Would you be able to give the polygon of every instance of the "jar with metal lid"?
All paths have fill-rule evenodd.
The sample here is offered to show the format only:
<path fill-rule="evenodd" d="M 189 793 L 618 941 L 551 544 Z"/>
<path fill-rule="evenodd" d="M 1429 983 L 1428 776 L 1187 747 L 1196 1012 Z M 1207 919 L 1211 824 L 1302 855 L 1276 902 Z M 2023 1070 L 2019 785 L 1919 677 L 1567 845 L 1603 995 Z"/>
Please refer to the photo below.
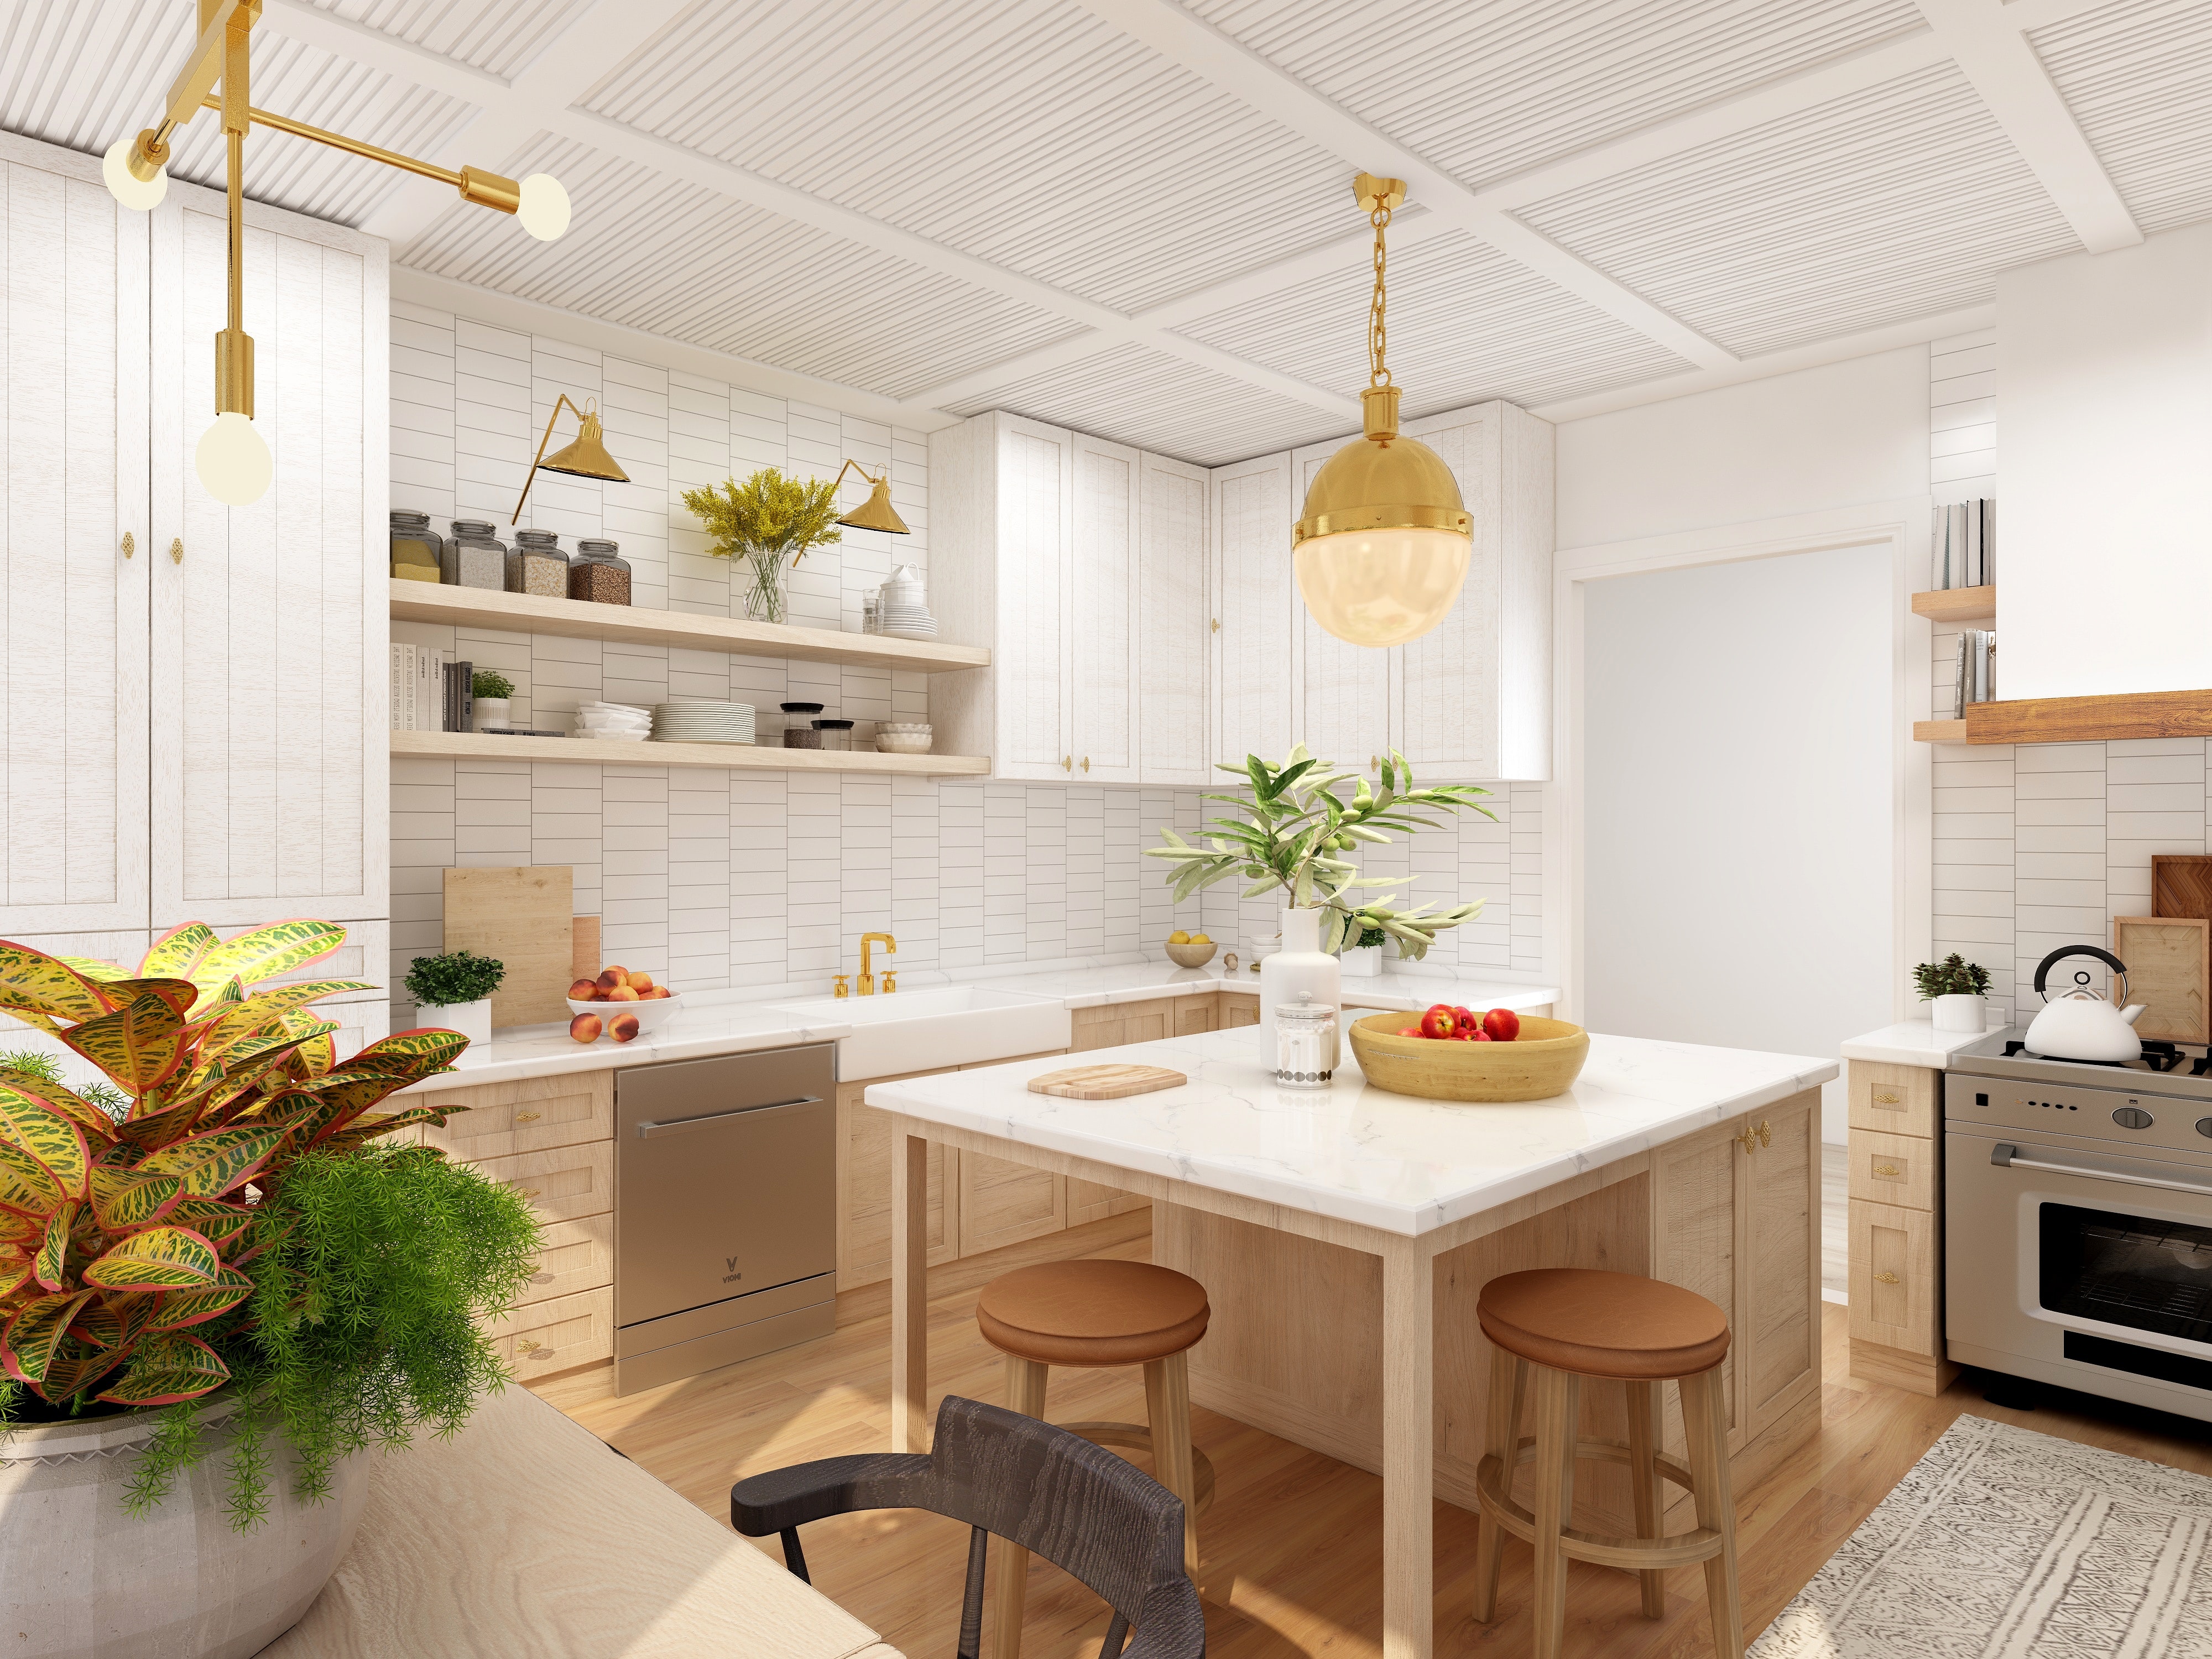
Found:
<path fill-rule="evenodd" d="M 1329 1085 L 1338 1057 L 1338 1009 L 1332 1004 L 1315 1002 L 1308 991 L 1297 1004 L 1277 1003 L 1274 1009 L 1275 1048 L 1275 1082 L 1287 1087 L 1317 1088 Z"/>
<path fill-rule="evenodd" d="M 568 598 L 595 603 L 627 605 L 632 603 L 632 567 L 618 556 L 618 544 L 609 539 L 579 539 L 579 555 L 568 569 Z"/>
<path fill-rule="evenodd" d="M 434 583 L 441 582 L 444 542 L 431 528 L 428 513 L 392 508 L 390 512 L 391 575 L 395 579 Z"/>
<path fill-rule="evenodd" d="M 492 523 L 478 520 L 456 520 L 452 522 L 453 538 L 447 542 L 443 562 L 445 582 L 471 588 L 499 591 L 505 586 L 506 548 L 498 540 Z"/>
<path fill-rule="evenodd" d="M 558 547 L 556 533 L 533 529 L 515 532 L 516 545 L 507 553 L 505 588 L 509 592 L 550 598 L 568 598 L 570 560 Z"/>

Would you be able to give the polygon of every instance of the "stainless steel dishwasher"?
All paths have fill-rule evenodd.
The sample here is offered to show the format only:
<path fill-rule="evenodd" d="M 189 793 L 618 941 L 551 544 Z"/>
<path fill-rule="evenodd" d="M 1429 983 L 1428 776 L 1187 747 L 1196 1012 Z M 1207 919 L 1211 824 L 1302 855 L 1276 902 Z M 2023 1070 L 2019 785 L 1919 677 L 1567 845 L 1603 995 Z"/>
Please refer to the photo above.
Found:
<path fill-rule="evenodd" d="M 835 1325 L 835 1121 L 833 1046 L 825 1044 L 625 1069 L 616 1073 L 615 1391 L 632 1393 L 831 1333 Z"/>

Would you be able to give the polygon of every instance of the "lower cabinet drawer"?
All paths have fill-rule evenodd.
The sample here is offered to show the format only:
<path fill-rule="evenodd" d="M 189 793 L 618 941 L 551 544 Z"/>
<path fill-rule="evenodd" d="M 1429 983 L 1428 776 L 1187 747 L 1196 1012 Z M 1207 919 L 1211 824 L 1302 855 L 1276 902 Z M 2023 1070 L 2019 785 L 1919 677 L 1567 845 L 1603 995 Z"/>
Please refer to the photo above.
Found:
<path fill-rule="evenodd" d="M 1851 1337 L 1919 1355 L 1941 1357 L 1941 1260 L 1935 1216 L 1929 1211 L 1853 1199 L 1849 1203 L 1849 1327 Z"/>
<path fill-rule="evenodd" d="M 1256 1025 L 1259 1022 L 1259 1004 L 1256 994 L 1248 996 L 1224 992 L 1221 995 L 1218 1029 Z"/>
<path fill-rule="evenodd" d="M 496 1352 L 522 1382 L 613 1358 L 612 1293 L 611 1286 L 516 1308 L 487 1329 Z"/>
<path fill-rule="evenodd" d="M 1930 1139 L 1854 1128 L 1848 1134 L 1850 1198 L 1931 1211 L 1936 1207 L 1937 1143 Z"/>
<path fill-rule="evenodd" d="M 459 1108 L 443 1126 L 424 1126 L 422 1143 L 441 1149 L 456 1160 L 477 1161 L 608 1139 L 612 1135 L 612 1072 L 602 1070 L 408 1097 L 404 1103 Z"/>
<path fill-rule="evenodd" d="M 489 1178 L 513 1186 L 529 1203 L 540 1223 L 563 1221 L 611 1212 L 613 1206 L 613 1145 L 610 1139 L 590 1144 L 481 1160 L 472 1165 Z"/>
<path fill-rule="evenodd" d="M 611 1212 L 571 1220 L 548 1223 L 544 1226 L 537 1272 L 520 1294 L 519 1307 L 611 1286 L 614 1218 Z"/>

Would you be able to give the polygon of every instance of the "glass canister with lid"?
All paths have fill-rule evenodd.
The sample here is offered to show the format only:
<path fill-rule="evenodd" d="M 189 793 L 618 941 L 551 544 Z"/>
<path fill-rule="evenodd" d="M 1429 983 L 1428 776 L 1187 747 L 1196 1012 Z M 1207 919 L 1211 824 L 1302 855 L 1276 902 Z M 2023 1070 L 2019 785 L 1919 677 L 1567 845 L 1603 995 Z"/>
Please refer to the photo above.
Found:
<path fill-rule="evenodd" d="M 568 595 L 573 599 L 628 606 L 632 601 L 632 567 L 618 556 L 618 544 L 608 539 L 579 538 L 579 556 L 569 566 Z"/>
<path fill-rule="evenodd" d="M 390 511 L 391 574 L 395 579 L 434 583 L 442 581 L 444 540 L 430 529 L 429 514 L 417 511 L 393 508 Z"/>
<path fill-rule="evenodd" d="M 570 560 L 558 547 L 556 532 L 532 529 L 515 532 L 515 546 L 506 555 L 506 591 L 550 598 L 568 598 Z"/>
<path fill-rule="evenodd" d="M 471 588 L 496 590 L 504 588 L 507 550 L 497 539 L 492 523 L 478 520 L 456 520 L 452 522 L 453 537 L 446 544 L 442 562 L 445 582 Z"/>

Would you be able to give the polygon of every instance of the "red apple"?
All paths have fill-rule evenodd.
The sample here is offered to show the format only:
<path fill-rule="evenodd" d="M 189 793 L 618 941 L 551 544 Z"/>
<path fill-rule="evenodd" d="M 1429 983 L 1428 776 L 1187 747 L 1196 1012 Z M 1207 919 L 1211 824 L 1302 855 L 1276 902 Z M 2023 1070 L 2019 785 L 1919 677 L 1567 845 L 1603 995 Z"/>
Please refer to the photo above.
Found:
<path fill-rule="evenodd" d="M 603 1024 L 599 1016 L 587 1012 L 575 1014 L 570 1022 L 569 1034 L 575 1042 L 586 1044 L 595 1042 L 602 1033 Z"/>
<path fill-rule="evenodd" d="M 641 1029 L 640 1023 L 635 1014 L 621 1013 L 613 1016 L 608 1024 L 607 1033 L 617 1042 L 627 1042 L 638 1036 Z"/>
<path fill-rule="evenodd" d="M 1450 1036 L 1457 1025 L 1454 1010 L 1448 1005 L 1438 1004 L 1431 1006 L 1425 1012 L 1419 1023 L 1422 1034 L 1431 1038 L 1443 1038 Z"/>
<path fill-rule="evenodd" d="M 1471 1031 L 1460 1034 L 1462 1040 L 1479 1042 L 1486 1042 L 1492 1041 L 1488 1033 L 1479 1027 Z"/>
<path fill-rule="evenodd" d="M 1425 1035 L 1418 1026 L 1408 1026 L 1399 1030 L 1396 1035 L 1404 1037 L 1419 1038 Z"/>
<path fill-rule="evenodd" d="M 1520 1028 L 1520 1018 L 1516 1012 L 1508 1008 L 1492 1008 L 1483 1017 L 1481 1024 L 1483 1030 L 1492 1041 L 1512 1042 L 1517 1039 Z"/>

